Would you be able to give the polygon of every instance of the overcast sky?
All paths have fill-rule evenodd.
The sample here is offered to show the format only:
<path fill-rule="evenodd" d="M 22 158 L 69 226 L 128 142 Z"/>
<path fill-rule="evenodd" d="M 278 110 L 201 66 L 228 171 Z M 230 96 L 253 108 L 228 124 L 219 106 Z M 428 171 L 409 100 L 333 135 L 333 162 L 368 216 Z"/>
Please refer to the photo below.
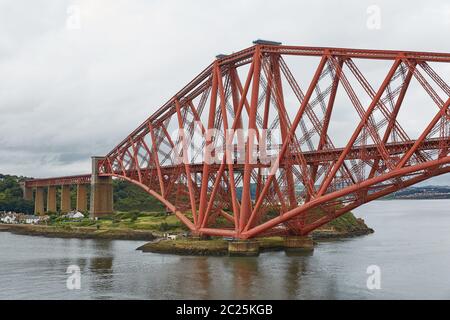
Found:
<path fill-rule="evenodd" d="M 450 52 L 450 3 L 446 1 L 339 1 L 179 1 L 87 0 L 83 1 L 47 0 L 0 0 L 0 173 L 5 173 L 41 177 L 86 173 L 90 171 L 90 155 L 105 155 L 132 130 L 212 61 L 217 53 L 229 53 L 248 47 L 257 38 L 276 40 L 285 44 Z M 371 4 L 380 9 L 380 29 L 369 28 L 371 12 Z M 446 176 L 432 182 L 441 183 L 450 182 L 450 178 Z"/>

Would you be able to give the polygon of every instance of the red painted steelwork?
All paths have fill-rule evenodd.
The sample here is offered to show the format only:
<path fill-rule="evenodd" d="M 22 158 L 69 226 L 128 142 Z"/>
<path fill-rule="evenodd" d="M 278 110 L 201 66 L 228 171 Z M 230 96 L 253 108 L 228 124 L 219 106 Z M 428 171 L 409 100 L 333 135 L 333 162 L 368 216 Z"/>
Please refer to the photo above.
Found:
<path fill-rule="evenodd" d="M 42 187 L 51 186 L 72 185 L 85 184 L 91 184 L 91 174 L 87 174 L 85 175 L 81 175 L 61 177 L 49 178 L 39 179 L 27 180 L 24 185 L 28 188 Z"/>
<path fill-rule="evenodd" d="M 450 89 L 447 80 L 434 69 L 450 62 L 450 54 L 442 53 L 289 46 L 259 44 L 233 54 L 219 57 L 112 150 L 99 165 L 100 175 L 119 177 L 139 186 L 162 202 L 195 234 L 226 236 L 244 239 L 270 234 L 291 234 L 304 235 L 358 206 L 418 182 L 450 171 L 449 143 L 450 139 Z M 420 106 L 432 110 L 433 116 L 426 120 L 427 125 L 416 138 L 411 138 L 402 126 L 399 114 L 413 102 L 404 98 L 411 90 L 430 98 L 431 105 Z M 280 131 L 281 141 L 270 146 L 279 150 L 266 158 L 279 166 L 271 167 L 259 156 L 251 162 L 255 144 L 265 144 L 263 133 L 267 130 Z M 343 105 L 352 111 L 353 122 L 345 130 L 351 135 L 337 148 L 336 118 L 341 115 Z M 358 65 L 368 61 L 381 62 L 385 71 L 382 78 L 370 81 Z M 179 129 L 182 137 L 193 139 L 197 133 L 207 133 L 206 140 L 190 153 L 179 144 L 181 137 L 170 133 Z M 245 151 L 242 163 L 232 158 L 242 149 L 221 149 L 235 140 L 243 143 Z M 28 186 L 65 183 L 69 178 L 27 181 Z M 256 139 L 251 139 L 239 132 L 231 138 L 224 134 L 229 129 L 252 129 Z M 208 135 L 210 129 L 218 129 L 219 135 Z M 407 116 L 413 120 L 416 115 L 412 113 Z M 174 159 L 184 159 L 181 164 Z M 216 163 L 208 163 L 214 157 Z"/>

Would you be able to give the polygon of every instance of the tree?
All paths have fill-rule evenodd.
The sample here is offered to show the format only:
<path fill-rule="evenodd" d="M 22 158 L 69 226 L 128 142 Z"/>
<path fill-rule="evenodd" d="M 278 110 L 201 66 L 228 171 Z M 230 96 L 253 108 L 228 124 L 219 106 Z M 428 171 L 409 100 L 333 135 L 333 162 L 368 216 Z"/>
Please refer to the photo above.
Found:
<path fill-rule="evenodd" d="M 165 207 L 156 199 L 137 186 L 125 181 L 120 180 L 116 179 L 118 180 L 113 180 L 114 194 L 114 206 L 115 210 L 122 211 L 144 211 L 148 212 L 157 211 L 164 211 Z"/>
<path fill-rule="evenodd" d="M 15 176 L 0 174 L 0 211 L 12 211 L 26 213 L 31 214 L 34 210 L 34 205 L 32 201 L 28 201 L 23 199 L 23 193 L 19 183 L 19 181 L 24 178 Z"/>

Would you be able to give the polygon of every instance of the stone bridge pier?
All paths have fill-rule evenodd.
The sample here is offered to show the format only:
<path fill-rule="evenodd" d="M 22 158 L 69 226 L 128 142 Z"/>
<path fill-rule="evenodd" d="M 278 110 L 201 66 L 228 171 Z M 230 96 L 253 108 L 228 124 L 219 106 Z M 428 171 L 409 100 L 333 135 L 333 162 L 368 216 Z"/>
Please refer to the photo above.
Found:
<path fill-rule="evenodd" d="M 96 217 L 113 213 L 113 192 L 112 177 L 108 176 L 104 177 L 98 175 L 98 162 L 105 158 L 96 156 L 92 158 L 92 172 L 91 181 L 90 204 L 90 213 L 91 217 Z"/>
<path fill-rule="evenodd" d="M 85 175 L 54 178 L 29 180 L 21 183 L 24 199 L 34 201 L 34 213 L 37 215 L 43 215 L 51 212 L 64 214 L 75 209 L 78 211 L 85 213 L 89 211 L 90 217 L 97 217 L 113 213 L 113 186 L 111 177 L 103 177 L 98 175 L 98 162 L 104 157 L 92 157 L 92 174 Z M 76 191 L 76 201 L 72 203 L 72 194 Z"/>

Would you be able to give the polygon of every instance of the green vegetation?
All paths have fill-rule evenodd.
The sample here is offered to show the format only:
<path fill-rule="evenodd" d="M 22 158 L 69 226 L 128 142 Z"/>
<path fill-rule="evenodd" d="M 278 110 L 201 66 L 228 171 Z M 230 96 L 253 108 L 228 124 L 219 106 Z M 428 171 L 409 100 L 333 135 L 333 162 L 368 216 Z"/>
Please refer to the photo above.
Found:
<path fill-rule="evenodd" d="M 97 220 L 93 220 L 87 217 L 75 220 L 66 218 L 57 213 L 48 213 L 50 218 L 47 224 L 55 229 L 69 232 L 83 228 L 101 232 L 122 232 L 145 231 L 157 234 L 167 233 L 182 233 L 188 231 L 187 227 L 182 224 L 175 215 L 168 215 L 165 208 L 160 202 L 137 186 L 125 181 L 114 179 L 113 183 L 114 191 L 114 207 L 116 211 L 113 215 L 104 216 Z M 6 175 L 0 175 L 0 210 L 22 212 L 32 214 L 34 206 L 33 202 L 24 200 L 19 182 L 26 178 Z M 320 235 L 327 234 L 349 234 L 366 233 L 369 229 L 361 219 L 357 219 L 352 213 L 348 212 L 313 232 Z M 215 227 L 225 227 L 231 225 L 224 217 L 218 216 L 213 223 Z M 326 214 L 319 209 L 310 211 L 308 219 L 315 220 Z M 277 238 L 267 238 L 262 245 L 277 246 L 281 240 Z M 265 219 L 270 219 L 280 214 L 278 208 L 271 208 L 266 214 Z M 75 201 L 75 188 L 72 188 L 72 201 Z M 218 244 L 217 240 L 212 240 L 211 245 Z M 194 245 L 192 241 L 188 245 Z M 186 212 L 187 217 L 191 215 Z"/>
<path fill-rule="evenodd" d="M 333 228 L 337 231 L 347 231 L 360 228 L 361 226 L 362 221 L 354 216 L 352 212 L 347 212 L 341 216 L 336 219 L 331 221 L 324 226 L 324 228 L 329 228 L 329 227 Z"/>
<path fill-rule="evenodd" d="M 26 178 L 9 175 L 0 174 L 0 211 L 9 211 L 22 212 L 30 214 L 34 212 L 34 205 L 32 201 L 27 201 L 23 199 L 23 193 L 19 183 L 22 180 Z"/>
<path fill-rule="evenodd" d="M 130 212 L 118 212 L 112 215 L 104 216 L 97 220 L 93 220 L 88 218 L 73 220 L 54 214 L 50 216 L 49 226 L 50 225 L 57 227 L 94 227 L 100 230 L 120 229 L 135 230 L 158 232 L 183 232 L 187 230 L 185 226 L 173 215 L 167 215 L 163 212 L 145 212 L 132 211 Z"/>
<path fill-rule="evenodd" d="M 163 213 L 165 210 L 164 206 L 157 200 L 141 189 L 139 187 L 128 182 L 116 179 L 113 180 L 114 194 L 114 207 L 116 211 L 123 212 L 137 211 L 144 212 L 159 212 Z M 0 211 L 12 211 L 32 214 L 34 210 L 34 205 L 33 201 L 27 201 L 23 199 L 23 193 L 21 188 L 19 182 L 29 178 L 0 174 Z M 75 207 L 76 199 L 76 188 L 72 188 L 71 193 L 71 197 L 72 207 Z M 57 192 L 57 204 L 60 200 L 60 196 Z"/>
<path fill-rule="evenodd" d="M 165 207 L 156 199 L 137 186 L 126 181 L 117 179 L 113 180 L 114 196 L 114 206 L 115 210 L 120 211 L 135 211 L 150 212 L 165 211 Z"/>
<path fill-rule="evenodd" d="M 2 226 L 2 230 L 6 230 L 13 233 L 18 234 L 40 236 L 64 238 L 96 239 L 111 239 L 151 241 L 155 239 L 155 235 L 151 232 L 147 231 L 124 229 L 99 229 L 91 227 L 75 227 L 70 225 L 54 226 L 33 225 L 25 224 L 10 224 L 12 225 Z"/>

